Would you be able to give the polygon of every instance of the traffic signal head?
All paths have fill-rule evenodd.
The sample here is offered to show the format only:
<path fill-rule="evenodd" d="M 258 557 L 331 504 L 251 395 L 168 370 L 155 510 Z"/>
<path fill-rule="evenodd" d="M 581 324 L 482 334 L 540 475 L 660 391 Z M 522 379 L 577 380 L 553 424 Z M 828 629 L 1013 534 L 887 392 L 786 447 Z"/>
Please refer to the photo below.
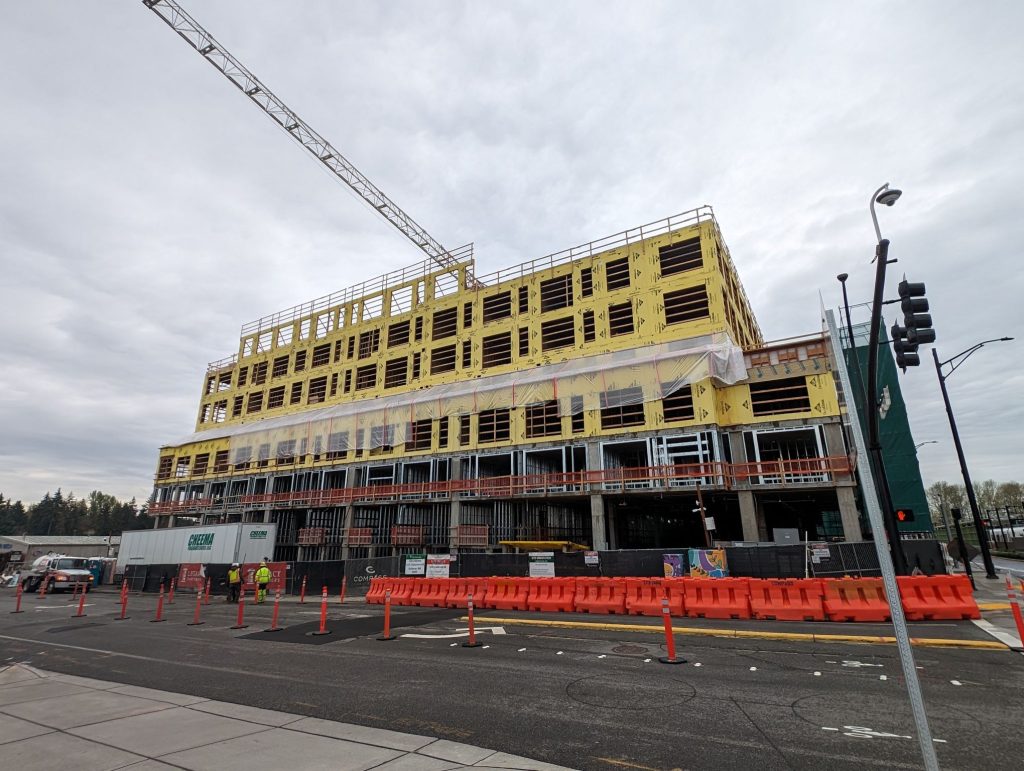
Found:
<path fill-rule="evenodd" d="M 894 350 L 896 350 L 897 362 L 905 371 L 907 366 L 917 366 L 921 363 L 917 351 L 918 346 L 935 342 L 936 334 L 932 326 L 932 316 L 928 313 L 929 307 L 928 300 L 924 297 L 926 290 L 926 284 L 904 280 L 899 283 L 898 289 L 904 318 L 900 337 L 905 340 L 903 347 L 904 354 L 901 361 L 900 353 L 895 344 L 897 337 L 895 331 L 897 327 L 893 327 Z"/>
<path fill-rule="evenodd" d="M 917 352 L 918 344 L 910 342 L 909 337 L 909 330 L 905 327 L 895 324 L 890 328 L 890 333 L 897 365 L 905 372 L 908 366 L 919 366 L 920 362 L 919 356 Z"/>
<path fill-rule="evenodd" d="M 896 511 L 896 517 L 899 522 L 914 522 L 914 513 L 912 509 L 903 508 Z"/>

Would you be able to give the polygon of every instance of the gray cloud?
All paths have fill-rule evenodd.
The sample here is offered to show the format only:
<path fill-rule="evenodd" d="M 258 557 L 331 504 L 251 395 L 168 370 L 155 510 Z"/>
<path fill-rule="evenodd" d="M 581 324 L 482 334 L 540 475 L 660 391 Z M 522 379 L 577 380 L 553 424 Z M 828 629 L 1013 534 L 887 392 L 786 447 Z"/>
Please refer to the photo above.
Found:
<path fill-rule="evenodd" d="M 1022 275 L 1015 265 L 1024 226 L 1018 212 L 1024 180 L 1024 64 L 1017 34 L 1024 16 L 1017 3 L 987 3 L 984 26 L 973 8 L 951 2 L 821 4 L 545 3 L 280 3 L 220 0 L 187 6 L 231 50 L 443 243 L 453 246 L 474 240 L 481 274 L 705 203 L 713 204 L 766 336 L 776 338 L 818 330 L 819 291 L 833 306 L 839 299 L 834 274 L 849 271 L 856 301 L 870 295 L 873 236 L 867 210 L 869 192 L 886 180 L 907 191 L 898 205 L 881 216 L 898 262 L 892 273 L 928 282 L 944 358 L 984 338 L 1022 334 Z M 80 494 L 98 487 L 121 496 L 147 496 L 159 444 L 191 430 L 206 362 L 234 352 L 240 323 L 420 260 L 419 253 L 295 147 L 140 3 L 51 2 L 8 7 L 0 34 L 0 89 L 6 119 L 0 128 L 3 365 L 0 369 L 0 492 L 33 501 L 60 483 Z M 1018 478 L 1022 342 L 980 351 L 949 383 L 975 477 Z M 956 464 L 933 372 L 924 366 L 903 378 L 916 438 L 941 441 L 920 450 L 926 479 L 955 478 Z"/>

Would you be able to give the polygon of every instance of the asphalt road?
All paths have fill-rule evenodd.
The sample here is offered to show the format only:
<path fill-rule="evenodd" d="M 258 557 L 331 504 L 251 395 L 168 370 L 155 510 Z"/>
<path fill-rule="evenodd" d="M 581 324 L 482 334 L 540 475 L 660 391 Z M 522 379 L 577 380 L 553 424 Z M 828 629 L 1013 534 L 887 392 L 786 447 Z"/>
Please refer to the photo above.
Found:
<path fill-rule="evenodd" d="M 583 769 L 783 768 L 919 768 L 921 764 L 895 646 L 679 636 L 676 641 L 688 664 L 674 667 L 657 662 L 664 639 L 643 633 L 506 626 L 504 635 L 482 630 L 483 647 L 467 649 L 454 637 L 464 611 L 395 609 L 396 641 L 379 642 L 380 608 L 358 604 L 330 607 L 328 637 L 310 638 L 303 633 L 316 627 L 317 605 L 282 605 L 283 633 L 266 634 L 271 607 L 247 608 L 248 629 L 230 630 L 236 610 L 217 599 L 204 611 L 205 625 L 189 627 L 195 598 L 180 595 L 164 623 L 150 623 L 156 598 L 132 596 L 128 621 L 115 621 L 116 594 L 90 593 L 85 618 L 71 619 L 72 604 L 61 596 L 41 600 L 26 594 L 23 615 L 12 615 L 12 592 L 0 593 L 0 661 L 24 661 L 46 669 L 366 725 L 438 736 Z M 1024 753 L 1024 738 L 1019 729 L 1024 710 L 1024 657 L 1007 651 L 930 648 L 914 649 L 939 757 L 944 768 L 1018 769 Z M 976 627 L 968 624 L 915 626 L 911 634 L 924 637 L 977 637 Z M 845 631 L 849 625 L 785 624 L 794 631 Z M 886 625 L 857 625 L 886 635 Z"/>

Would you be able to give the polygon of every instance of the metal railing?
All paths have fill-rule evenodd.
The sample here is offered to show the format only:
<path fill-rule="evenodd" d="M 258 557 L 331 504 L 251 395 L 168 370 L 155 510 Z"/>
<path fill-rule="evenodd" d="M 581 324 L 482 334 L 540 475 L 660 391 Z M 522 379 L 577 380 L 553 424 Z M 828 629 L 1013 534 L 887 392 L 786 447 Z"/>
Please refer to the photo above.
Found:
<path fill-rule="evenodd" d="M 849 456 L 830 456 L 819 458 L 733 464 L 721 462 L 616 468 L 585 471 L 487 477 L 472 479 L 274 493 L 213 498 L 206 497 L 177 502 L 153 503 L 148 510 L 150 514 L 189 514 L 221 509 L 251 508 L 320 508 L 364 502 L 396 502 L 400 500 L 438 500 L 456 498 L 494 498 L 575 495 L 616 491 L 678 490 L 698 483 L 710 489 L 746 489 L 757 486 L 774 487 L 832 483 L 839 477 L 852 475 L 854 464 Z"/>

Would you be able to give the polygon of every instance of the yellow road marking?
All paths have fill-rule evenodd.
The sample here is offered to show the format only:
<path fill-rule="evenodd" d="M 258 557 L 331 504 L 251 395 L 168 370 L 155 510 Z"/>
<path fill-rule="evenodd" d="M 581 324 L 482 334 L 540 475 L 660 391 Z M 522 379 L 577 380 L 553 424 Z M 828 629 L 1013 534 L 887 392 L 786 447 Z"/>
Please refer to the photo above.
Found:
<path fill-rule="evenodd" d="M 597 759 L 606 763 L 617 766 L 636 769 L 641 769 L 644 771 L 660 771 L 659 769 L 615 759 L 601 757 L 597 757 Z"/>
<path fill-rule="evenodd" d="M 1009 610 L 1011 607 L 1009 603 L 999 602 L 993 602 L 991 603 L 978 603 L 979 609 L 983 611 L 990 611 Z"/>
<path fill-rule="evenodd" d="M 789 633 L 764 630 L 738 630 L 715 628 L 702 628 L 675 626 L 672 633 L 680 635 L 765 639 L 794 640 L 816 642 L 834 642 L 880 644 L 895 644 L 896 637 L 871 635 L 801 633 Z M 475 617 L 475 623 L 498 624 L 607 631 L 621 631 L 664 634 L 664 627 L 644 624 L 589 622 L 487 617 Z M 910 638 L 911 644 L 924 647 L 940 647 L 1003 650 L 1010 650 L 1007 646 L 997 641 L 965 640 L 934 638 Z M 469 617 L 463 617 L 459 620 L 467 621 Z"/>

